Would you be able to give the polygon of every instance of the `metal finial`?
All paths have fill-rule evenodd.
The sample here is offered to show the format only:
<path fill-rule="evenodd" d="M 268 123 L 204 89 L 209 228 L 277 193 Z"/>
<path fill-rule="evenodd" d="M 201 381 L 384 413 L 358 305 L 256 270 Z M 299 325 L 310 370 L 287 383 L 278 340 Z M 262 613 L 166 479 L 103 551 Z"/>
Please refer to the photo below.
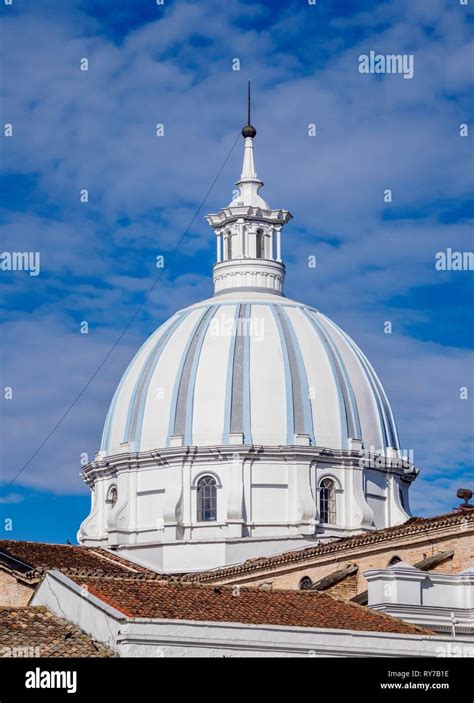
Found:
<path fill-rule="evenodd" d="M 250 121 L 251 111 L 251 89 L 250 80 L 248 80 L 248 121 L 246 126 L 242 130 L 242 134 L 244 138 L 248 137 L 253 138 L 256 136 L 256 129 L 252 126 Z"/>
<path fill-rule="evenodd" d="M 251 126 L 250 118 L 251 110 L 251 87 L 250 80 L 248 80 L 248 120 L 247 125 L 250 126 Z"/>

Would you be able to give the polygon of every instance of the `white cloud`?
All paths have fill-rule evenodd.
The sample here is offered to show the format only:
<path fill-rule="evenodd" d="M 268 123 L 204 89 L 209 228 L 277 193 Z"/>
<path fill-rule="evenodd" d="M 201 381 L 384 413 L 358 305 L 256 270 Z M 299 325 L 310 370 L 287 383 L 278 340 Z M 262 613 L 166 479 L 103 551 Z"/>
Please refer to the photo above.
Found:
<path fill-rule="evenodd" d="M 2 248 L 41 250 L 43 273 L 37 281 L 18 276 L 3 284 L 11 302 L 3 329 L 6 352 L 5 376 L 17 390 L 9 412 L 5 472 L 10 477 L 45 437 L 108 350 L 156 276 L 154 256 L 171 253 L 230 148 L 245 116 L 245 80 L 253 78 L 257 170 L 268 182 L 264 191 L 271 205 L 291 208 L 295 217 L 284 236 L 284 251 L 290 263 L 287 292 L 321 308 L 346 327 L 373 361 L 393 398 L 404 444 L 413 449 L 425 472 L 413 491 L 420 510 L 439 510 L 450 501 L 446 473 L 461 471 L 468 461 L 472 403 L 458 400 L 458 385 L 469 385 L 470 358 L 464 349 L 456 349 L 445 331 L 445 345 L 410 338 L 414 326 L 434 318 L 434 308 L 412 309 L 410 295 L 418 286 L 431 286 L 436 295 L 445 279 L 433 270 L 434 252 L 447 246 L 469 247 L 469 223 L 441 224 L 439 215 L 450 202 L 455 206 L 468 192 L 469 144 L 458 136 L 459 123 L 467 119 L 464 98 L 472 78 L 466 67 L 470 36 L 461 10 L 442 0 L 423 3 L 403 2 L 377 4 L 371 12 L 332 21 L 342 32 L 339 40 L 321 37 L 320 48 L 334 57 L 317 63 L 305 29 L 308 9 L 285 11 L 280 17 L 258 5 L 182 3 L 165 10 L 164 18 L 129 32 L 121 44 L 99 31 L 99 25 L 78 12 L 10 17 L 4 46 L 5 102 L 15 133 L 4 149 L 6 169 L 35 177 L 37 186 L 29 200 L 13 200 L 3 228 Z M 240 143 L 177 255 L 119 349 L 21 479 L 25 484 L 62 491 L 79 490 L 79 454 L 96 450 L 108 402 L 128 359 L 150 331 L 173 311 L 209 294 L 209 273 L 214 254 L 213 237 L 201 216 L 227 203 L 240 170 Z M 356 57 L 368 49 L 393 52 L 396 48 L 415 52 L 415 78 L 360 76 Z M 267 17 L 265 29 L 248 31 L 238 25 L 243 13 Z M 363 28 L 365 38 L 353 46 L 344 40 L 354 28 Z M 383 320 L 392 319 L 397 331 L 390 339 L 380 331 Z M 78 319 L 88 319 L 92 331 L 87 337 L 78 333 Z M 384 188 L 392 188 L 395 202 L 388 208 L 381 199 Z M 317 253 L 318 267 L 314 272 L 305 265 L 308 254 Z M 387 213 L 415 213 L 402 221 L 384 219 Z M 90 204 L 79 204 L 79 189 L 89 188 Z M 242 60 L 242 72 L 231 72 L 231 59 L 236 56 Z M 89 72 L 79 72 L 79 58 L 89 57 Z M 156 123 L 165 123 L 165 138 L 155 137 Z M 317 123 L 317 138 L 308 138 L 307 124 Z M 391 303 L 394 296 L 407 297 L 407 306 Z M 207 270 L 195 263 L 210 256 Z"/>

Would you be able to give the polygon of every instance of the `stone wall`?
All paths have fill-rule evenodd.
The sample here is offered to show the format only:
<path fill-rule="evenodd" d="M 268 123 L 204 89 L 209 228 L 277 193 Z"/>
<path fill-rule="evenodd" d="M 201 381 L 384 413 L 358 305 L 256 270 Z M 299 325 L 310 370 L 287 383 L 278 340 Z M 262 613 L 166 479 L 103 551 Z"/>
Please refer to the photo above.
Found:
<path fill-rule="evenodd" d="M 19 607 L 28 605 L 28 603 L 33 594 L 34 589 L 17 581 L 16 578 L 7 572 L 0 570 L 0 607 Z"/>
<path fill-rule="evenodd" d="M 432 571 L 440 573 L 458 573 L 469 567 L 474 566 L 474 524 L 466 526 L 455 525 L 439 530 L 430 530 L 423 533 L 411 534 L 390 540 L 362 545 L 345 550 L 341 549 L 332 553 L 321 554 L 295 563 L 283 564 L 267 569 L 257 569 L 253 572 L 230 575 L 221 579 L 216 578 L 213 582 L 228 583 L 237 583 L 257 586 L 264 582 L 272 582 L 274 588 L 297 589 L 302 578 L 308 576 L 314 583 L 353 562 L 358 565 L 358 573 L 345 579 L 326 591 L 337 597 L 349 599 L 367 589 L 367 583 L 362 574 L 369 569 L 386 568 L 394 556 L 410 564 L 415 564 L 435 554 L 453 550 L 453 557 L 437 565 Z"/>

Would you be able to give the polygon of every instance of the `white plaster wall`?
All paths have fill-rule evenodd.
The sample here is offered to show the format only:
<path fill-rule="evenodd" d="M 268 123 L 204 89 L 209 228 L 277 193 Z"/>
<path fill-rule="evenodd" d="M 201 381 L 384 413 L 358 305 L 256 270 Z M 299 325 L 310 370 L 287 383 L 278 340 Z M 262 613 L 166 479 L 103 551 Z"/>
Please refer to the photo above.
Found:
<path fill-rule="evenodd" d="M 446 652 L 453 643 L 452 638 L 440 636 L 433 637 L 392 633 L 373 633 L 342 630 L 209 622 L 197 622 L 178 620 L 160 620 L 126 619 L 121 613 L 77 587 L 75 583 L 58 572 L 49 572 L 36 591 L 31 604 L 44 606 L 57 615 L 71 622 L 96 640 L 105 644 L 122 656 L 141 657 L 226 657 L 233 656 L 256 657 L 298 657 L 343 656 L 434 657 Z M 455 645 L 467 648 L 472 647 L 472 640 L 456 638 Z"/>
<path fill-rule="evenodd" d="M 116 642 L 120 629 L 120 619 L 125 620 L 124 616 L 90 594 L 84 589 L 80 589 L 76 584 L 62 574 L 54 570 L 47 573 L 45 577 L 38 587 L 30 602 L 31 606 L 43 606 L 56 615 L 74 624 L 93 638 L 109 647 L 114 651 L 119 652 Z"/>
<path fill-rule="evenodd" d="M 346 630 L 337 630 L 215 623 L 193 623 L 178 621 L 154 621 L 146 623 L 134 622 L 119 639 L 119 646 L 122 656 L 183 657 L 293 657 L 307 658 L 328 657 L 434 657 L 447 650 L 449 637 L 429 637 L 383 633 L 368 633 Z M 469 645 L 469 641 L 457 640 L 456 644 Z"/>

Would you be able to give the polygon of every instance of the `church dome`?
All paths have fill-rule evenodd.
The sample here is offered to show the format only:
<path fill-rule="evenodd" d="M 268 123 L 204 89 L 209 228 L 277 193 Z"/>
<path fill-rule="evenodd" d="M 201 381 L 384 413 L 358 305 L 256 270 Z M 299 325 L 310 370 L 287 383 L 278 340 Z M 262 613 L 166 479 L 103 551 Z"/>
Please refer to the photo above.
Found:
<path fill-rule="evenodd" d="M 250 85 L 248 123 L 244 130 L 244 158 L 236 195 L 229 205 L 206 218 L 216 234 L 217 260 L 213 268 L 215 296 L 178 312 L 151 335 L 132 360 L 115 393 L 106 420 L 101 447 L 101 456 L 187 446 L 260 445 L 273 447 L 304 445 L 338 450 L 363 448 L 373 451 L 400 448 L 391 408 L 381 384 L 370 363 L 352 339 L 327 317 L 314 308 L 286 298 L 283 294 L 285 267 L 281 255 L 281 230 L 293 216 L 287 210 L 271 208 L 259 192 L 264 183 L 257 176 L 254 158 L 255 130 L 250 123 Z"/>
<path fill-rule="evenodd" d="M 245 129 L 243 163 L 235 197 L 228 205 L 206 217 L 216 239 L 216 260 L 212 269 L 214 296 L 179 311 L 153 333 L 136 354 L 119 383 L 106 418 L 101 449 L 81 473 L 91 489 L 91 511 L 80 527 L 78 538 L 83 544 L 115 548 L 131 559 L 168 573 L 218 567 L 287 550 L 404 522 L 409 515 L 408 490 L 417 473 L 416 467 L 403 457 L 391 408 L 375 371 L 355 342 L 317 308 L 286 298 L 283 292 L 286 269 L 282 257 L 282 230 L 292 217 L 288 210 L 272 208 L 260 194 L 263 183 L 257 176 L 254 157 L 254 131 Z"/>
<path fill-rule="evenodd" d="M 142 346 L 124 374 L 113 399 L 106 421 L 101 449 L 107 456 L 123 452 L 138 452 L 173 446 L 205 446 L 234 444 L 319 446 L 334 449 L 348 449 L 352 439 L 361 439 L 366 449 L 399 448 L 397 432 L 392 412 L 384 390 L 370 363 L 352 339 L 327 317 L 317 310 L 274 293 L 231 291 L 183 309 L 157 329 Z"/>

